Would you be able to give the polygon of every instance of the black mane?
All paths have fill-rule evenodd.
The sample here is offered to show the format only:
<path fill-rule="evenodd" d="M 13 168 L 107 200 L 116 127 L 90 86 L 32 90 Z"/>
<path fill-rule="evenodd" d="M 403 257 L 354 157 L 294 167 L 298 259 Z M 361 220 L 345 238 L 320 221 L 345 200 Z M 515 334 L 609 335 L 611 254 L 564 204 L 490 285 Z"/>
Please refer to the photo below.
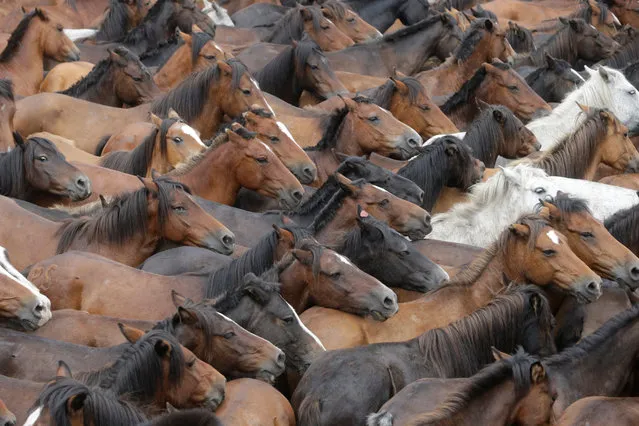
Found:
<path fill-rule="evenodd" d="M 297 5 L 288 11 L 275 23 L 272 32 L 263 41 L 272 43 L 285 44 L 289 44 L 293 40 L 301 40 L 304 32 L 304 19 L 302 16 L 302 8 L 310 14 L 315 32 L 320 30 L 320 23 L 323 15 L 319 7 L 315 6 L 303 6 Z"/>
<path fill-rule="evenodd" d="M 389 109 L 391 100 L 395 90 L 395 83 L 390 79 L 370 93 L 370 97 L 373 103 L 385 109 Z M 412 77 L 395 77 L 395 79 L 406 85 L 408 89 L 408 96 L 411 103 L 415 103 L 420 93 L 424 91 L 423 85 L 416 79 Z"/>
<path fill-rule="evenodd" d="M 211 302 L 219 312 L 227 312 L 237 307 L 241 301 L 245 296 L 249 296 L 255 301 L 262 305 L 267 304 L 273 294 L 280 294 L 280 282 L 268 282 L 256 276 L 252 273 L 249 273 L 233 287 L 229 289 L 230 291 L 211 301 Z"/>
<path fill-rule="evenodd" d="M 114 41 L 122 39 L 127 33 L 130 28 L 129 27 L 127 8 L 126 3 L 119 0 L 110 0 L 108 11 L 95 37 L 99 41 Z M 136 0 L 136 6 L 138 10 L 142 8 L 142 0 Z"/>
<path fill-rule="evenodd" d="M 633 249 L 635 252 L 639 246 L 639 203 L 629 208 L 617 212 L 613 215 L 609 217 L 604 221 L 604 225 L 612 236 L 627 247 Z"/>
<path fill-rule="evenodd" d="M 390 42 L 398 40 L 410 35 L 414 34 L 423 30 L 438 22 L 442 22 L 442 15 L 444 16 L 448 24 L 452 25 L 455 19 L 449 14 L 445 13 L 443 14 L 438 14 L 428 18 L 422 20 L 412 25 L 407 26 L 391 33 L 386 34 L 382 37 L 381 41 L 386 42 Z"/>
<path fill-rule="evenodd" d="M 482 18 L 474 21 L 468 29 L 467 29 L 461 42 L 453 54 L 456 61 L 464 61 L 470 57 L 475 50 L 477 44 L 483 37 L 486 30 L 485 23 L 491 19 Z"/>
<path fill-rule="evenodd" d="M 14 101 L 14 97 L 13 84 L 11 80 L 9 79 L 0 79 L 0 97 Z"/>
<path fill-rule="evenodd" d="M 202 49 L 208 42 L 213 41 L 213 39 L 208 33 L 202 32 L 193 32 L 191 35 L 192 40 L 191 45 L 191 59 L 193 66 L 197 62 L 198 56 Z"/>
<path fill-rule="evenodd" d="M 452 96 L 451 96 L 441 108 L 442 112 L 447 115 L 451 114 L 454 110 L 460 106 L 465 105 L 471 100 L 477 90 L 483 82 L 487 74 L 486 68 L 482 65 L 469 80 L 465 82 L 459 90 Z M 494 62 L 490 64 L 502 70 L 509 70 L 510 66 L 506 64 L 498 62 Z"/>
<path fill-rule="evenodd" d="M 5 63 L 12 59 L 19 49 L 25 35 L 32 20 L 37 17 L 46 23 L 49 19 L 41 9 L 37 8 L 35 10 L 25 15 L 19 23 L 15 30 L 12 32 L 5 48 L 0 55 L 0 63 Z"/>

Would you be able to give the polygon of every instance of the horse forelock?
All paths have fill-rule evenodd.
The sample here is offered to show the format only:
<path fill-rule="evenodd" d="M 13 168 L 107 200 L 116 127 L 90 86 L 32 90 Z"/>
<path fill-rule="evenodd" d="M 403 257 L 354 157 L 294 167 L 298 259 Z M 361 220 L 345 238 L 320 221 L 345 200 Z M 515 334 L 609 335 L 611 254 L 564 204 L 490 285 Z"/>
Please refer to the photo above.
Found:
<path fill-rule="evenodd" d="M 191 45 L 191 59 L 192 65 L 195 65 L 198 59 L 199 54 L 204 46 L 209 42 L 214 40 L 208 33 L 202 32 L 193 32 L 191 35 L 192 40 Z"/>

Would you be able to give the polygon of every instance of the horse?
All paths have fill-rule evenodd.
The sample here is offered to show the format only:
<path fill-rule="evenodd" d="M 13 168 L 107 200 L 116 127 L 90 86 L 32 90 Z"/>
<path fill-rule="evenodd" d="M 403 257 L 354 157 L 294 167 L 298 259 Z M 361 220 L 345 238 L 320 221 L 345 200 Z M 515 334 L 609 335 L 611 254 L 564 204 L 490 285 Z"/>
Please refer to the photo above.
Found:
<path fill-rule="evenodd" d="M 299 101 L 303 90 L 307 90 L 315 96 L 321 99 L 325 99 L 338 95 L 343 95 L 349 93 L 336 77 L 324 55 L 317 44 L 312 40 L 305 36 L 299 41 L 293 41 L 293 45 L 287 47 L 263 68 L 255 73 L 254 77 L 262 90 L 269 93 L 294 106 L 299 106 Z"/>
<path fill-rule="evenodd" d="M 214 42 L 212 37 L 206 33 L 193 30 L 191 34 L 187 34 L 177 29 L 177 35 L 183 42 L 175 51 L 166 62 L 159 66 L 153 77 L 153 79 L 160 89 L 166 91 L 174 88 L 193 72 L 198 72 L 203 70 L 214 64 L 218 61 L 229 59 L 230 55 L 224 52 L 220 46 Z"/>
<path fill-rule="evenodd" d="M 168 412 L 149 421 L 143 424 L 145 426 L 169 426 L 177 424 L 196 424 L 200 426 L 223 426 L 217 415 L 206 409 L 190 409 L 186 410 L 181 410 L 173 412 Z"/>
<path fill-rule="evenodd" d="M 95 66 L 93 63 L 80 61 L 68 62 L 59 63 L 52 68 L 45 76 L 40 85 L 39 92 L 57 92 L 66 90 L 85 77 L 92 71 Z"/>
<path fill-rule="evenodd" d="M 347 348 L 370 343 L 395 342 L 413 338 L 430 329 L 447 324 L 464 316 L 485 305 L 511 281 L 516 283 L 529 282 L 545 288 L 554 287 L 574 295 L 583 303 L 597 299 L 601 293 L 600 285 L 601 281 L 571 250 L 565 237 L 552 228 L 542 216 L 529 215 L 523 217 L 500 235 L 500 239 L 445 284 L 421 298 L 408 303 L 401 303 L 399 313 L 382 324 L 372 324 L 347 314 L 320 308 L 311 308 L 300 316 L 305 323 L 321 340 L 327 349 Z M 557 267 L 561 263 L 566 266 Z"/>
<path fill-rule="evenodd" d="M 483 163 L 474 159 L 468 146 L 454 136 L 445 136 L 424 147 L 419 155 L 410 161 L 396 173 L 414 182 L 425 192 L 420 204 L 426 211 L 431 211 L 444 186 L 458 188 L 463 191 L 467 191 L 471 186 L 479 182 L 483 173 Z"/>
<path fill-rule="evenodd" d="M 569 406 L 555 423 L 557 426 L 575 426 L 589 422 L 593 424 L 608 424 L 613 423 L 619 425 L 628 425 L 633 424 L 638 407 L 639 399 L 635 397 L 614 397 L 593 396 L 580 399 Z"/>
<path fill-rule="evenodd" d="M 550 175 L 579 179 L 593 180 L 597 171 L 598 164 L 604 164 L 619 172 L 633 173 L 639 171 L 639 153 L 628 137 L 628 128 L 620 123 L 618 119 L 607 110 L 595 108 L 582 107 L 586 116 L 572 134 L 563 139 L 536 159 L 530 160 L 526 159 L 519 161 L 544 170 Z"/>
<path fill-rule="evenodd" d="M 517 55 L 513 65 L 516 69 L 525 66 L 542 66 L 545 61 L 544 55 L 547 53 L 557 58 L 562 59 L 575 66 L 580 59 L 585 61 L 596 62 L 611 56 L 619 49 L 620 45 L 611 38 L 596 29 L 581 19 L 569 19 L 559 18 L 561 26 L 559 31 L 530 54 Z"/>
<path fill-rule="evenodd" d="M 596 71 L 586 68 L 590 78 L 577 89 L 571 93 L 548 115 L 528 123 L 527 127 L 533 132 L 542 146 L 542 150 L 547 150 L 573 132 L 582 122 L 585 117 L 577 103 L 590 107 L 601 108 L 606 108 L 616 116 L 621 123 L 628 127 L 631 133 L 639 131 L 639 96 L 636 89 L 631 85 L 621 72 L 607 67 L 599 67 Z"/>
<path fill-rule="evenodd" d="M 4 402 L 0 399 L 0 423 L 6 426 L 14 426 L 17 424 L 16 415 L 11 412 L 6 406 Z"/>
<path fill-rule="evenodd" d="M 639 23 L 639 17 L 636 2 L 630 2 L 622 0 L 610 0 L 607 4 L 612 12 L 616 15 L 621 23 L 625 25 L 629 25 L 636 28 Z"/>
<path fill-rule="evenodd" d="M 639 255 L 639 239 L 635 232 L 635 224 L 637 220 L 639 208 L 639 204 L 619 211 L 605 220 L 604 224 L 606 228 L 614 237 L 628 248 L 635 254 Z"/>
<path fill-rule="evenodd" d="M 0 78 L 0 152 L 5 152 L 14 148 L 14 137 L 13 132 L 14 130 L 13 121 L 16 109 L 12 82 L 9 80 Z"/>
<path fill-rule="evenodd" d="M 306 7 L 298 5 L 289 9 L 273 26 L 266 37 L 262 37 L 262 41 L 278 44 L 290 44 L 295 40 L 301 40 L 304 32 L 324 51 L 327 52 L 344 49 L 354 44 L 353 40 L 338 29 L 332 21 L 323 16 L 322 11 L 317 7 L 312 6 Z"/>
<path fill-rule="evenodd" d="M 526 82 L 545 102 L 559 103 L 563 101 L 568 94 L 576 90 L 579 86 L 585 82 L 585 79 L 571 67 L 569 63 L 561 59 L 556 58 L 545 52 L 545 65 L 536 69 L 525 78 Z"/>
<path fill-rule="evenodd" d="M 101 23 L 95 36 L 96 41 L 102 42 L 109 41 L 116 41 L 125 37 L 127 33 L 141 23 L 142 19 L 146 16 L 151 8 L 155 3 L 155 1 L 147 0 L 123 1 L 117 0 L 110 0 L 108 9 Z"/>
<path fill-rule="evenodd" d="M 243 65 L 235 60 L 221 61 L 204 71 L 192 75 L 164 97 L 152 104 L 144 104 L 134 108 L 124 109 L 103 106 L 57 94 L 43 93 L 18 101 L 14 123 L 16 130 L 23 134 L 30 134 L 40 131 L 47 131 L 76 141 L 76 146 L 90 153 L 94 153 L 101 138 L 112 133 L 112 129 L 117 129 L 134 122 L 146 121 L 150 110 L 159 116 L 167 116 L 170 109 L 174 109 L 189 125 L 200 131 L 202 138 L 209 138 L 214 134 L 224 115 L 234 118 L 254 105 L 269 109 L 268 104 Z"/>
<path fill-rule="evenodd" d="M 135 106 L 152 101 L 154 97 L 159 91 L 152 78 L 150 73 L 135 54 L 121 46 L 109 52 L 109 57 L 101 61 L 83 78 L 67 89 L 58 93 L 100 104 L 119 108 L 125 105 Z"/>
<path fill-rule="evenodd" d="M 382 37 L 381 32 L 363 19 L 348 6 L 348 4 L 338 0 L 329 0 L 321 3 L 320 7 L 323 15 L 328 19 L 335 24 L 337 28 L 356 43 L 363 43 L 375 40 Z"/>
<path fill-rule="evenodd" d="M 551 108 L 527 83 L 514 69 L 495 58 L 491 63 L 483 63 L 465 83 L 441 106 L 441 110 L 460 128 L 467 128 L 481 111 L 480 104 L 484 103 L 505 106 L 520 119 L 527 122 L 537 116 L 546 114 Z"/>
<path fill-rule="evenodd" d="M 16 148 L 6 153 L 0 153 L 0 195 L 8 197 L 30 201 L 36 201 L 48 193 L 78 201 L 83 200 L 91 195 L 91 183 L 88 177 L 77 168 L 67 162 L 64 156 L 50 140 L 38 137 L 31 137 L 25 142 L 19 134 L 14 134 Z"/>
<path fill-rule="evenodd" d="M 117 197 L 107 208 L 93 215 L 70 220 L 62 223 L 51 222 L 22 209 L 9 199 L 1 197 L 4 219 L 13 223 L 23 223 L 29 233 L 13 234 L 7 230 L 2 237 L 2 241 L 14 255 L 16 266 L 24 268 L 39 260 L 73 249 L 80 249 L 104 254 L 125 264 L 136 266 L 153 253 L 162 238 L 213 249 L 225 253 L 233 252 L 234 245 L 234 235 L 216 220 L 204 212 L 193 200 L 183 185 L 164 179 L 157 179 L 153 181 L 144 181 L 144 185 L 140 190 Z M 24 250 L 20 248 L 34 239 L 33 233 L 38 234 L 39 250 Z"/>
<path fill-rule="evenodd" d="M 506 31 L 506 37 L 516 53 L 529 53 L 535 50 L 535 45 L 532 33 L 530 30 L 510 21 L 508 23 L 508 28 Z"/>
<path fill-rule="evenodd" d="M 397 424 L 436 424 L 476 422 L 483 424 L 500 424 L 512 421 L 527 424 L 545 424 L 550 422 L 552 401 L 552 396 L 547 375 L 539 359 L 529 355 L 520 349 L 512 356 L 489 365 L 470 378 L 460 379 L 420 379 L 408 385 L 385 403 L 378 412 L 367 416 L 367 426 L 379 426 Z"/>
<path fill-rule="evenodd" d="M 49 57 L 61 62 L 79 60 L 80 56 L 79 50 L 69 38 L 64 34 L 62 25 L 54 22 L 41 10 L 37 8 L 35 10 L 25 15 L 12 33 L 6 46 L 0 55 L 0 77 L 13 80 L 15 93 L 24 96 L 32 95 L 38 92 L 40 84 L 43 78 L 44 66 L 44 57 Z"/>
<path fill-rule="evenodd" d="M 355 11 L 361 17 L 382 32 L 386 32 L 398 18 L 404 25 L 412 25 L 421 20 L 428 18 L 431 14 L 431 6 L 427 1 L 421 0 L 410 0 L 406 1 L 396 0 L 378 0 L 374 1 L 352 0 L 346 0 L 345 3 Z"/>
<path fill-rule="evenodd" d="M 556 351 L 550 334 L 552 318 L 548 302 L 537 288 L 526 286 L 498 296 L 488 305 L 445 327 L 430 330 L 409 340 L 331 351 L 324 354 L 313 363 L 302 378 L 291 399 L 298 421 L 303 424 L 325 425 L 340 424 L 366 425 L 366 415 L 377 410 L 396 393 L 415 380 L 428 377 L 468 377 L 476 373 L 492 359 L 491 345 L 512 351 L 521 344 L 532 353 L 552 354 Z M 346 406 L 340 404 L 346 400 L 350 403 Z M 366 388 L 371 392 L 361 392 Z"/>

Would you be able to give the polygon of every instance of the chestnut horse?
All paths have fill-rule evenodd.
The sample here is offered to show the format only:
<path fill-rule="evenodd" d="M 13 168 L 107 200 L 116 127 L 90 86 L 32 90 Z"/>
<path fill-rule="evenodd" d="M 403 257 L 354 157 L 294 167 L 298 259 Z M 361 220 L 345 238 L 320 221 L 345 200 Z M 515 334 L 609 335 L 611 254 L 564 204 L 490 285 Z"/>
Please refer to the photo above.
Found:
<path fill-rule="evenodd" d="M 562 415 L 554 424 L 558 426 L 576 426 L 586 424 L 599 424 L 632 425 L 636 419 L 636 414 L 639 409 L 639 398 L 635 397 L 614 397 L 593 396 L 580 399 L 573 403 L 566 409 Z"/>
<path fill-rule="evenodd" d="M 619 172 L 627 172 L 634 173 L 639 172 L 639 153 L 628 137 L 628 128 L 620 122 L 609 110 L 585 107 L 580 105 L 586 115 L 585 119 L 574 132 L 566 137 L 536 159 L 532 160 L 525 159 L 519 162 L 530 164 L 534 167 L 541 168 L 552 176 L 559 176 L 576 179 L 594 180 L 599 164 L 604 164 Z"/>
<path fill-rule="evenodd" d="M 66 90 L 85 77 L 92 71 L 95 66 L 94 64 L 89 62 L 78 61 L 76 62 L 65 62 L 55 65 L 47 74 L 41 82 L 39 92 L 57 92 Z"/>
<path fill-rule="evenodd" d="M 399 314 L 383 323 L 373 324 L 354 316 L 322 308 L 312 308 L 302 314 L 302 319 L 307 326 L 316 333 L 327 349 L 347 348 L 376 342 L 399 341 L 413 338 L 427 330 L 445 325 L 466 315 L 485 305 L 510 282 L 529 282 L 545 288 L 552 285 L 573 294 L 582 301 L 596 300 L 601 293 L 600 285 L 601 279 L 580 260 L 570 248 L 565 237 L 552 228 L 544 217 L 532 215 L 523 217 L 503 233 L 500 239 L 445 285 L 416 301 L 400 304 Z"/>
<path fill-rule="evenodd" d="M 234 247 L 234 237 L 232 233 L 198 206 L 183 186 L 171 181 L 162 179 L 151 182 L 145 180 L 143 189 L 119 196 L 108 207 L 92 216 L 78 218 L 61 223 L 49 221 L 19 207 L 12 200 L 5 197 L 0 198 L 3 213 L 2 220 L 24 228 L 22 233 L 13 232 L 12 227 L 6 227 L 1 237 L 3 244 L 12 252 L 16 266 L 22 269 L 38 261 L 69 250 L 77 249 L 100 253 L 125 264 L 136 266 L 152 254 L 162 238 L 186 244 L 207 247 L 227 254 L 232 252 Z"/>
<path fill-rule="evenodd" d="M 235 60 L 219 61 L 207 70 L 192 75 L 179 86 L 154 104 L 144 104 L 134 108 L 124 109 L 103 106 L 57 94 L 45 93 L 32 96 L 18 101 L 14 125 L 21 134 L 30 134 L 40 131 L 47 131 L 76 141 L 76 146 L 90 153 L 94 153 L 102 137 L 133 122 L 146 121 L 150 110 L 160 116 L 166 116 L 172 107 L 187 123 L 201 132 L 203 138 L 212 137 L 224 116 L 236 117 L 255 104 L 268 109 L 268 104 L 263 95 L 242 64 Z"/>
<path fill-rule="evenodd" d="M 460 90 L 465 81 L 471 78 L 482 64 L 493 60 L 493 58 L 498 58 L 503 61 L 510 61 L 516 54 L 507 40 L 505 31 L 501 30 L 498 24 L 488 19 L 477 19 L 465 33 L 462 42 L 452 55 L 441 65 L 434 69 L 422 72 L 415 76 L 424 86 L 431 97 L 454 93 Z"/>
<path fill-rule="evenodd" d="M 108 9 L 104 15 L 94 39 L 100 42 L 111 41 L 117 41 L 125 37 L 129 31 L 139 25 L 152 7 L 157 2 L 154 0 L 131 0 L 127 1 L 115 0 L 110 0 Z"/>
<path fill-rule="evenodd" d="M 49 57 L 61 62 L 79 60 L 80 56 L 79 50 L 69 38 L 64 34 L 62 25 L 54 22 L 41 10 L 37 8 L 32 12 L 26 14 L 12 33 L 7 45 L 0 55 L 0 78 L 11 78 L 14 82 L 15 93 L 24 96 L 32 95 L 38 92 L 44 71 L 44 57 Z"/>
<path fill-rule="evenodd" d="M 378 30 L 363 19 L 347 5 L 348 4 L 339 0 L 329 0 L 321 3 L 321 11 L 324 16 L 336 25 L 337 28 L 356 43 L 363 43 L 375 40 L 381 38 L 382 34 Z"/>

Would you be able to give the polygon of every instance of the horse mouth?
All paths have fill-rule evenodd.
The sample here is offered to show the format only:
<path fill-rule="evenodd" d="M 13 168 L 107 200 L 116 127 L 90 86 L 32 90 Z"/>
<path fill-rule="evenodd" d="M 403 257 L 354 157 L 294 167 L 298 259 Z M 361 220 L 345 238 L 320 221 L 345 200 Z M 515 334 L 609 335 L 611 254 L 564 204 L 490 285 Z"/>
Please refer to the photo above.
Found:
<path fill-rule="evenodd" d="M 419 229 L 421 230 L 412 230 L 406 233 L 406 234 L 411 241 L 421 240 L 425 238 L 428 233 L 424 230 Z"/>
<path fill-rule="evenodd" d="M 38 323 L 36 323 L 30 320 L 26 319 L 22 319 L 19 321 L 21 326 L 27 331 L 34 331 L 38 329 L 39 327 Z"/>
<path fill-rule="evenodd" d="M 266 370 L 261 370 L 256 376 L 257 379 L 262 381 L 268 384 L 273 385 L 275 382 L 277 376 L 271 372 Z"/>
<path fill-rule="evenodd" d="M 390 317 L 389 316 L 377 310 L 372 310 L 371 312 L 370 310 L 370 315 L 374 320 L 382 322 L 388 319 Z"/>

